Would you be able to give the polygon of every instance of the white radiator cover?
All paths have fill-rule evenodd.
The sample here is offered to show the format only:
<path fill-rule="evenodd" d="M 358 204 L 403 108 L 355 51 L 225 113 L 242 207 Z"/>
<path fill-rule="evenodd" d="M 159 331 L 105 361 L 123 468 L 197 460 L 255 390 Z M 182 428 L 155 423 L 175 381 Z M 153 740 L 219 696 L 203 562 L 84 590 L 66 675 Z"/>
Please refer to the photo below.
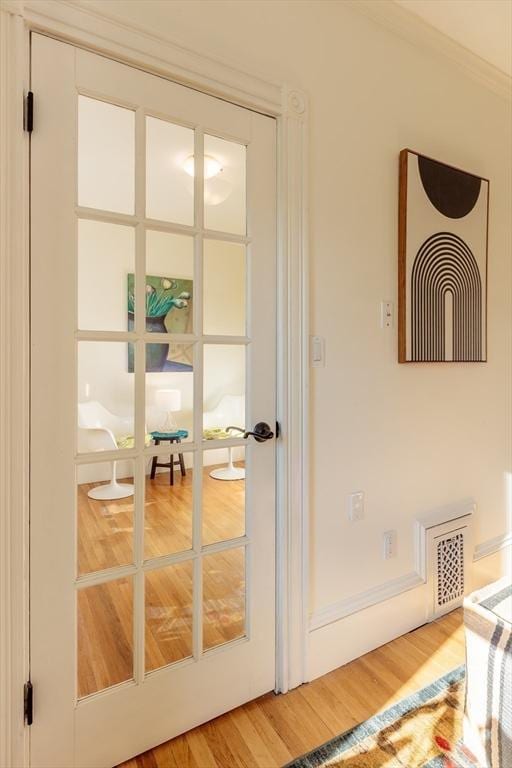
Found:
<path fill-rule="evenodd" d="M 417 551 L 419 571 L 428 588 L 427 620 L 431 621 L 462 605 L 464 596 L 471 591 L 470 578 L 470 564 L 473 552 L 472 520 L 476 504 L 471 500 L 437 510 L 422 517 L 417 520 Z"/>

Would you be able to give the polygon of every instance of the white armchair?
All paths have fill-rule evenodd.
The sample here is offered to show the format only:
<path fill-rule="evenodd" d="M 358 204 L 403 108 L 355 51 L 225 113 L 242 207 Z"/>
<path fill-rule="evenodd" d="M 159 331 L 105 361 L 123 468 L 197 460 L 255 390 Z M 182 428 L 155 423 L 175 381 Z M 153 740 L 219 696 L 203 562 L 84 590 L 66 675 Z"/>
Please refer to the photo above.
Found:
<path fill-rule="evenodd" d="M 89 401 L 78 404 L 78 438 L 79 450 L 86 452 L 94 452 L 108 450 L 116 450 L 119 446 L 119 440 L 134 435 L 133 419 L 121 417 L 113 414 L 97 401 Z M 111 461 L 111 478 L 108 483 L 97 486 L 88 492 L 89 497 L 95 499 L 109 500 L 125 498 L 134 494 L 134 484 L 118 483 L 116 475 L 116 461 Z"/>
<path fill-rule="evenodd" d="M 218 428 L 225 429 L 230 426 L 235 426 L 245 430 L 245 397 L 242 395 L 224 395 L 214 409 L 204 413 L 203 420 L 203 426 L 205 430 Z M 219 468 L 211 471 L 210 476 L 215 479 L 222 480 L 239 480 L 245 478 L 245 469 L 240 467 L 235 467 L 233 461 L 233 447 L 228 447 L 228 463 L 226 467 Z M 233 433 L 234 437 L 238 433 Z"/>

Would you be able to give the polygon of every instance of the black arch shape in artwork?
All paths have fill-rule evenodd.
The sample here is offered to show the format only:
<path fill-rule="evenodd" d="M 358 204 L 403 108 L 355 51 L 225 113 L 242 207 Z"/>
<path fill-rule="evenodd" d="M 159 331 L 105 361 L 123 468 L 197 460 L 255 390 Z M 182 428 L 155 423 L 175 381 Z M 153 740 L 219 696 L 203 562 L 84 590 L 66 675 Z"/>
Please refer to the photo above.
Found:
<path fill-rule="evenodd" d="M 429 237 L 420 247 L 414 261 L 411 278 L 411 361 L 446 361 L 445 338 L 445 317 L 446 295 L 449 291 L 452 295 L 452 344 L 454 361 L 482 361 L 482 282 L 477 262 L 469 247 L 460 237 L 448 232 L 440 232 Z"/>
<path fill-rule="evenodd" d="M 447 243 L 443 238 L 438 238 L 435 243 L 430 245 L 430 260 L 425 260 L 419 265 L 419 274 L 417 285 L 421 284 L 430 286 L 437 285 L 444 274 L 448 277 L 448 283 L 441 292 L 444 293 L 450 286 L 456 299 L 456 310 L 460 303 L 457 297 L 469 295 L 473 292 L 473 283 L 479 276 L 474 270 L 475 265 L 470 262 L 466 265 L 470 268 L 457 275 L 456 270 L 459 258 L 466 259 L 465 253 L 460 251 L 456 260 L 446 254 Z M 419 337 L 420 347 L 417 351 L 420 359 L 443 359 L 444 336 L 442 335 L 444 328 L 444 297 L 440 296 L 440 290 L 434 290 L 430 302 L 432 312 L 427 309 L 422 292 L 418 294 L 418 311 L 416 315 L 417 328 L 425 314 L 428 320 Z M 462 307 L 454 319 L 455 325 L 455 356 L 464 358 L 466 353 L 462 348 L 464 339 L 460 336 L 466 325 L 465 314 L 465 301 L 462 301 Z"/>
<path fill-rule="evenodd" d="M 469 321 L 467 317 L 467 297 L 472 296 L 475 291 L 474 282 L 479 280 L 478 266 L 459 245 L 455 246 L 443 236 L 439 236 L 430 246 L 430 258 L 420 265 L 420 278 L 418 282 L 430 287 L 428 293 L 437 285 L 442 270 L 447 271 L 452 280 L 463 285 L 461 293 L 462 301 L 456 301 L 456 309 L 460 309 L 454 318 L 454 359 L 465 359 L 472 353 L 468 348 L 467 334 Z M 424 328 L 423 339 L 419 353 L 422 359 L 443 360 L 445 356 L 444 351 L 444 337 L 442 333 L 444 329 L 444 297 L 440 298 L 438 289 L 434 291 L 431 301 L 432 307 L 430 312 L 423 306 L 417 317 L 418 322 L 426 314 L 429 320 L 428 327 Z M 456 277 L 454 273 L 461 258 L 466 264 L 467 269 L 463 271 Z M 456 257 L 447 255 L 455 251 Z M 456 299 L 460 291 L 454 291 Z M 441 316 L 439 308 L 442 304 Z M 476 304 L 481 306 L 481 301 Z"/>
<path fill-rule="evenodd" d="M 480 194 L 482 180 L 478 177 L 418 154 L 418 167 L 421 180 L 424 190 L 431 203 L 439 212 L 448 217 L 457 219 L 465 217 L 475 206 Z"/>
<path fill-rule="evenodd" d="M 416 353 L 416 359 L 441 360 L 445 359 L 444 348 L 444 295 L 449 286 L 455 298 L 454 333 L 454 359 L 472 359 L 473 352 L 468 346 L 468 333 L 474 335 L 476 331 L 475 325 L 468 316 L 467 306 L 474 306 L 481 307 L 478 298 L 478 274 L 474 269 L 475 264 L 467 260 L 467 254 L 456 247 L 457 257 L 448 256 L 446 239 L 439 239 L 433 246 L 432 241 L 423 250 L 423 255 L 428 254 L 429 258 L 419 259 L 416 264 L 416 292 L 412 297 L 417 299 L 416 305 L 419 311 L 413 313 L 418 342 Z M 459 262 L 461 258 L 465 264 L 466 269 L 460 270 Z M 444 274 L 447 278 L 443 287 L 439 280 Z M 472 298 L 468 305 L 467 297 Z"/>

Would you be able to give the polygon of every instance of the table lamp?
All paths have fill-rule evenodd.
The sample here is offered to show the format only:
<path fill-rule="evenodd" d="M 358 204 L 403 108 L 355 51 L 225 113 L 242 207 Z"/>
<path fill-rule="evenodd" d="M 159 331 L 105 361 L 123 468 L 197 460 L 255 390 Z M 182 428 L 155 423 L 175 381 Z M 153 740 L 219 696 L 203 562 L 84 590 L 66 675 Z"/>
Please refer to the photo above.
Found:
<path fill-rule="evenodd" d="M 167 414 L 165 421 L 161 429 L 162 432 L 176 432 L 178 427 L 173 414 L 181 410 L 181 391 L 176 389 L 162 389 L 155 392 L 155 405 Z"/>

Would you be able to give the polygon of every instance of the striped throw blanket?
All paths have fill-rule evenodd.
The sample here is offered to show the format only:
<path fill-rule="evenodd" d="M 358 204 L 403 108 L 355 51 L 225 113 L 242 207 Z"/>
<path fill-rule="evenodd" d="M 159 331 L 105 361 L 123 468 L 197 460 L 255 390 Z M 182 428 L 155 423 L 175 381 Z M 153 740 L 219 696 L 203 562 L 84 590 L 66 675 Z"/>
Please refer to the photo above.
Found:
<path fill-rule="evenodd" d="M 509 579 L 504 579 L 473 594 L 464 600 L 464 617 L 466 641 L 466 703 L 464 721 L 464 743 L 475 755 L 481 768 L 512 768 L 512 762 L 512 586 Z"/>

